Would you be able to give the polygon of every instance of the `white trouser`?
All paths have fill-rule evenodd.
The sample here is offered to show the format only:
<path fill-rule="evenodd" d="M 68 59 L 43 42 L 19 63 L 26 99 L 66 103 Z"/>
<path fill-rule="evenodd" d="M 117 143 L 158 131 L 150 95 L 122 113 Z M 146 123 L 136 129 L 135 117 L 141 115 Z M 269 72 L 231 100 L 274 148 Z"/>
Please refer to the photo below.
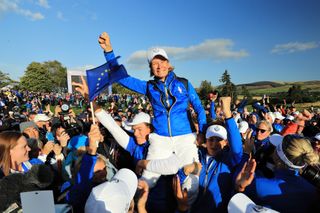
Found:
<path fill-rule="evenodd" d="M 194 162 L 199 162 L 198 151 L 196 144 L 196 134 L 194 133 L 183 135 L 171 137 L 161 136 L 155 133 L 151 133 L 149 136 L 149 140 L 150 144 L 148 151 L 147 160 L 151 160 L 150 161 L 147 166 L 147 169 L 143 171 L 142 177 L 148 184 L 150 188 L 154 187 L 158 179 L 161 175 L 165 175 L 176 174 L 179 169 L 186 165 L 190 164 Z"/>

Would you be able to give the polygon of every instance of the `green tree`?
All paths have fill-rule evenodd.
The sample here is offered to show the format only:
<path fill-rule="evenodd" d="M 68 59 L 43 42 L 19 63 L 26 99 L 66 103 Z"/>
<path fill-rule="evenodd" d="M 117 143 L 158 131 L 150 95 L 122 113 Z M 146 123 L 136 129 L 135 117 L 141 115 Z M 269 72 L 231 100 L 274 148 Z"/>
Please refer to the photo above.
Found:
<path fill-rule="evenodd" d="M 52 76 L 49 71 L 45 65 L 37 62 L 32 62 L 27 68 L 23 77 L 21 77 L 20 82 L 20 87 L 27 90 L 39 92 L 49 92 L 53 90 L 54 84 Z"/>
<path fill-rule="evenodd" d="M 301 85 L 293 85 L 293 86 L 289 88 L 288 92 L 288 96 L 291 101 L 300 102 L 302 102 L 303 96 L 303 91 L 301 87 Z"/>
<path fill-rule="evenodd" d="M 44 62 L 43 66 L 47 69 L 50 74 L 52 78 L 53 83 L 55 87 L 56 88 L 61 89 L 65 89 L 67 86 L 67 71 L 66 67 L 63 67 L 61 63 L 55 60 L 54 61 L 50 61 Z"/>
<path fill-rule="evenodd" d="M 237 97 L 237 92 L 236 87 L 231 81 L 231 77 L 227 70 L 226 69 L 222 76 L 220 80 L 218 80 L 224 84 L 221 87 L 221 95 L 224 96 L 230 96 L 234 102 Z"/>
<path fill-rule="evenodd" d="M 138 94 L 134 92 L 116 83 L 115 83 L 113 84 L 112 85 L 112 93 L 115 94 Z"/>
<path fill-rule="evenodd" d="M 206 100 L 209 93 L 213 91 L 214 89 L 214 87 L 212 86 L 210 81 L 205 80 L 201 82 L 200 86 L 197 90 L 197 91 L 199 95 L 201 100 Z"/>
<path fill-rule="evenodd" d="M 241 88 L 241 93 L 245 98 L 246 96 L 248 100 L 251 100 L 252 99 L 252 95 L 251 94 L 247 87 L 244 85 L 242 85 Z"/>
<path fill-rule="evenodd" d="M 8 85 L 13 82 L 15 82 L 10 78 L 8 73 L 5 73 L 0 70 L 0 88 L 1 88 Z"/>

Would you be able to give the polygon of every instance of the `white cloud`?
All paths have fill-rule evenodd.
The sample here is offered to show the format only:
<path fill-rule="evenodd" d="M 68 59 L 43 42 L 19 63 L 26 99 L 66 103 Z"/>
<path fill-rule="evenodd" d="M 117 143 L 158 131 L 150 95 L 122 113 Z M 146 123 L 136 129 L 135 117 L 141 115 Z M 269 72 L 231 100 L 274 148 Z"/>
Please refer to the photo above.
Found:
<path fill-rule="evenodd" d="M 37 4 L 42 7 L 46 8 L 50 8 L 50 7 L 47 0 L 38 0 Z"/>
<path fill-rule="evenodd" d="M 245 50 L 237 50 L 239 51 L 231 50 L 234 44 L 232 40 L 228 39 L 209 39 L 199 44 L 187 47 L 171 47 L 165 46 L 160 48 L 165 49 L 170 59 L 173 59 L 178 61 L 203 60 L 210 59 L 208 60 L 218 61 L 232 59 L 237 59 L 246 57 L 250 54 Z M 128 59 L 128 65 L 133 69 L 144 69 L 147 65 L 147 56 L 146 58 L 147 52 L 144 50 L 140 50 L 133 53 Z"/>
<path fill-rule="evenodd" d="M 29 10 L 21 8 L 18 4 L 20 2 L 16 0 L 10 0 L 12 1 L 6 0 L 0 0 L 0 14 L 2 13 L 9 12 L 13 12 L 20 15 L 24 16 L 32 20 L 39 20 L 44 19 L 44 17 L 41 13 L 37 12 L 33 12 Z"/>
<path fill-rule="evenodd" d="M 319 46 L 320 45 L 316 42 L 288 42 L 290 43 L 282 44 L 278 44 L 274 46 L 274 47 L 271 51 L 271 53 L 283 54 L 288 53 L 292 53 L 296 52 L 305 51 L 311 49 L 318 48 Z"/>

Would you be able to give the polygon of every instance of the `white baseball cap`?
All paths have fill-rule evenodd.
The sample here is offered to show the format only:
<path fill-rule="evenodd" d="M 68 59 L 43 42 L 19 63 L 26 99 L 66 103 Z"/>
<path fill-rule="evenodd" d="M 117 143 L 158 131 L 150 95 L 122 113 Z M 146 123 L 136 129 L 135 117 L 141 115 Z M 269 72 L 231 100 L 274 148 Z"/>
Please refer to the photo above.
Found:
<path fill-rule="evenodd" d="M 238 128 L 240 133 L 244 133 L 248 130 L 249 126 L 248 122 L 244 121 L 241 121 L 238 126 Z"/>
<path fill-rule="evenodd" d="M 133 122 L 128 122 L 127 125 L 130 126 L 136 125 L 142 123 L 146 123 L 150 124 L 151 122 L 151 118 L 149 114 L 143 112 L 139 112 L 139 113 L 135 115 L 132 121 Z"/>
<path fill-rule="evenodd" d="M 275 120 L 275 116 L 273 112 L 268 112 L 268 113 L 272 120 L 272 124 Z"/>
<path fill-rule="evenodd" d="M 33 122 L 34 120 L 34 122 L 43 121 L 50 121 L 48 120 L 52 119 L 45 114 L 37 114 L 34 118 Z"/>
<path fill-rule="evenodd" d="M 155 56 L 159 55 L 163 57 L 168 60 L 169 60 L 167 54 L 164 49 L 160 48 L 152 48 L 150 49 L 149 49 L 147 54 L 148 62 L 150 63 Z"/>
<path fill-rule="evenodd" d="M 251 213 L 258 212 L 273 213 L 277 213 L 277 211 L 271 209 L 266 207 L 257 205 L 248 197 L 244 194 L 242 193 L 238 193 L 234 195 L 229 202 L 228 207 L 228 212 L 231 213 Z"/>
<path fill-rule="evenodd" d="M 287 115 L 286 118 L 288 120 L 293 121 L 294 119 L 295 118 L 291 115 Z"/>
<path fill-rule="evenodd" d="M 224 140 L 228 139 L 227 138 L 227 132 L 225 128 L 223 126 L 219 125 L 212 125 L 209 127 L 208 128 L 206 132 L 206 139 L 210 138 L 211 137 L 216 136 L 222 138 Z"/>
<path fill-rule="evenodd" d="M 121 213 L 128 212 L 129 206 L 130 208 L 130 203 L 134 196 L 137 188 L 138 182 L 137 177 L 131 170 L 123 168 L 119 170 L 110 181 L 105 182 L 93 188 L 86 202 L 85 208 L 85 212 L 88 213 L 104 212 Z"/>
<path fill-rule="evenodd" d="M 285 117 L 283 116 L 282 115 L 280 112 L 274 112 L 275 119 L 283 120 Z"/>

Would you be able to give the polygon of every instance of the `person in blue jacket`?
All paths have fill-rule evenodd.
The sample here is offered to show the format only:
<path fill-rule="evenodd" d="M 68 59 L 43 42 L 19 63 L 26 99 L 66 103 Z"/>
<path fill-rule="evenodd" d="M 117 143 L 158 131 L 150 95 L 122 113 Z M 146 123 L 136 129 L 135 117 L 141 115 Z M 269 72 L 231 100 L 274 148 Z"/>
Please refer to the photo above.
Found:
<path fill-rule="evenodd" d="M 66 201 L 73 206 L 74 212 L 83 212 L 86 201 L 93 187 L 105 181 L 107 176 L 106 169 L 107 163 L 107 159 L 101 155 L 97 155 L 97 142 L 102 141 L 102 136 L 99 130 L 98 125 L 92 125 L 90 131 L 88 135 L 89 143 L 87 147 L 87 152 L 83 156 L 81 160 L 81 164 L 79 166 L 75 165 L 75 172 L 76 176 L 75 177 L 74 184 L 67 193 L 66 197 Z M 80 161 L 80 159 L 77 160 Z"/>
<path fill-rule="evenodd" d="M 153 164 L 151 160 L 168 159 L 174 155 L 179 159 L 177 168 L 173 169 L 172 174 L 175 174 L 179 169 L 186 165 L 191 164 L 196 161 L 199 161 L 196 143 L 197 136 L 192 126 L 192 121 L 188 115 L 189 102 L 191 104 L 198 116 L 199 131 L 201 133 L 206 122 L 206 117 L 204 109 L 198 96 L 194 88 L 186 79 L 179 78 L 174 74 L 173 69 L 166 52 L 162 49 L 158 48 L 153 48 L 148 53 L 148 59 L 151 76 L 155 76 L 153 81 L 143 81 L 129 76 L 119 80 L 119 83 L 129 89 L 148 97 L 153 109 L 154 118 L 152 124 L 154 128 L 154 132 L 149 135 L 150 144 L 147 157 L 148 164 L 142 175 L 143 179 L 146 180 L 149 186 L 153 187 L 161 174 L 154 172 L 160 168 Z M 99 40 L 100 45 L 103 50 L 107 61 L 112 61 L 111 66 L 117 65 L 111 44 L 109 35 L 105 32 L 100 35 Z"/>
<path fill-rule="evenodd" d="M 270 141 L 275 147 L 275 149 L 271 156 L 273 163 L 273 177 L 266 177 L 262 170 L 256 169 L 254 178 L 246 183 L 242 183 L 241 190 L 256 203 L 273 209 L 280 212 L 319 212 L 320 208 L 319 202 L 320 200 L 320 195 L 318 189 L 299 174 L 309 165 L 315 166 L 319 164 L 319 157 L 313 150 L 309 140 L 298 135 L 286 135 L 285 137 L 275 134 L 270 137 Z"/>
<path fill-rule="evenodd" d="M 199 179 L 199 185 L 200 185 L 198 198 L 192 207 L 192 212 L 227 212 L 227 205 L 231 197 L 233 189 L 233 171 L 240 162 L 242 158 L 243 151 L 241 137 L 235 121 L 232 116 L 230 108 L 231 98 L 229 97 L 221 97 L 220 99 L 223 112 L 225 117 L 225 127 L 218 125 L 211 125 L 206 132 L 206 148 L 199 149 L 199 155 L 202 166 Z"/>
<path fill-rule="evenodd" d="M 103 126 L 107 129 L 122 148 L 129 152 L 133 159 L 135 167 L 140 162 L 147 158 L 149 144 L 149 136 L 153 129 L 151 122 L 151 117 L 147 114 L 143 112 L 136 114 L 131 122 L 126 124 L 131 126 L 134 134 L 133 136 L 128 135 L 116 122 L 111 115 L 101 108 L 94 102 L 93 103 L 96 117 Z M 165 176 L 161 176 L 155 187 L 150 190 L 148 198 L 148 210 L 155 212 L 171 212 L 171 210 L 175 208 L 175 204 L 173 200 L 173 195 L 171 189 L 167 186 L 172 184 L 172 176 L 166 175 Z M 88 87 L 84 78 L 82 76 L 81 79 L 82 83 L 73 83 L 78 91 L 85 97 L 88 95 Z M 176 169 L 177 160 L 175 154 L 172 157 L 162 162 L 167 173 L 171 173 L 170 168 L 165 166 L 171 164 Z M 188 165 L 179 170 L 179 174 L 185 177 L 181 178 L 182 183 L 190 172 L 183 172 L 186 170 L 192 170 L 192 165 Z"/>

